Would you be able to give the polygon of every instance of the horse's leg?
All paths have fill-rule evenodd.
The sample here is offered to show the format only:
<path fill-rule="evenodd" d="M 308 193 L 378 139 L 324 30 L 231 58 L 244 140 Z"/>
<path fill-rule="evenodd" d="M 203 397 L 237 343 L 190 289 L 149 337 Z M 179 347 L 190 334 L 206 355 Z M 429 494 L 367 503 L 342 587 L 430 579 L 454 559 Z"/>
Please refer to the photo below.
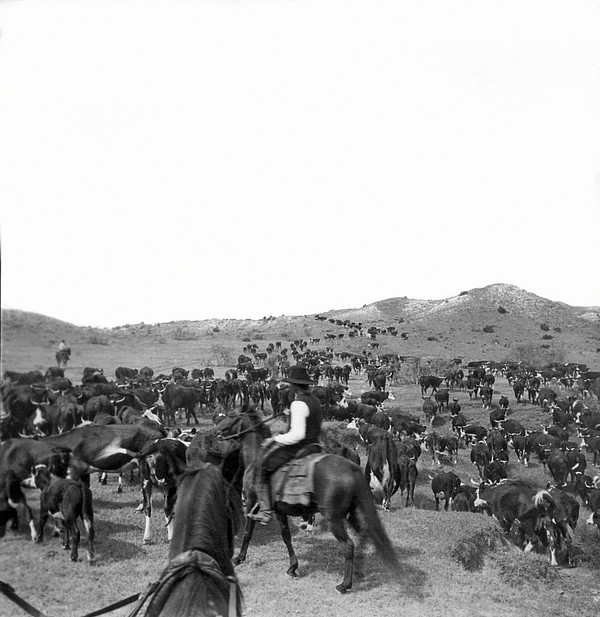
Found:
<path fill-rule="evenodd" d="M 337 585 L 336 588 L 342 594 L 351 589 L 352 585 L 354 558 L 354 544 L 347 532 L 345 525 L 344 519 L 340 518 L 330 520 L 330 529 L 336 539 L 343 545 L 344 555 L 344 578 L 341 584 Z"/>
<path fill-rule="evenodd" d="M 144 479 L 142 485 L 142 489 L 143 501 L 142 510 L 145 516 L 145 526 L 143 538 L 143 544 L 149 544 L 151 541 L 151 525 L 152 503 L 152 484 L 150 480 Z"/>
<path fill-rule="evenodd" d="M 243 540 L 238 555 L 233 558 L 232 561 L 234 565 L 239 565 L 246 560 L 247 552 L 253 534 L 255 523 L 255 521 L 247 517 Z"/>
<path fill-rule="evenodd" d="M 287 574 L 292 577 L 297 577 L 298 561 L 292 545 L 291 534 L 287 516 L 282 514 L 277 514 L 277 516 L 280 527 L 282 538 L 288 550 L 290 565 L 287 571 Z"/>

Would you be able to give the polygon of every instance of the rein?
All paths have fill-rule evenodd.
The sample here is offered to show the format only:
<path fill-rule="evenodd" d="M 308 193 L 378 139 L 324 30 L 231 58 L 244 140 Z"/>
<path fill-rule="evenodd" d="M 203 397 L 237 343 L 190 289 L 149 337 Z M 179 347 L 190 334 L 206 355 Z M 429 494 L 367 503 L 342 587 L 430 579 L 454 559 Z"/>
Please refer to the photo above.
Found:
<path fill-rule="evenodd" d="M 34 607 L 17 595 L 12 586 L 0 580 L 0 592 L 4 593 L 8 598 L 28 613 L 34 617 L 48 617 L 46 614 Z M 137 600 L 142 595 L 138 593 L 134 595 L 114 603 L 108 606 L 85 615 L 82 617 L 94 617 L 113 611 Z"/>
<path fill-rule="evenodd" d="M 233 439 L 241 436 L 249 432 L 253 431 L 258 427 L 274 420 L 278 419 L 282 414 L 277 414 L 272 416 L 253 425 L 252 426 L 232 435 L 226 436 L 220 436 L 220 440 L 224 441 Z"/>

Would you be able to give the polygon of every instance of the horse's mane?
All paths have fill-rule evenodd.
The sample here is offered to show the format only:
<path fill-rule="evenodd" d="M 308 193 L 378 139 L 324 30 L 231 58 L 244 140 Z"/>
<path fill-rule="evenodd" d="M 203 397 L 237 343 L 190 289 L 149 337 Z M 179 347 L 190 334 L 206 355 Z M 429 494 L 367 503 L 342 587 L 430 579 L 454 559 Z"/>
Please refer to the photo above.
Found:
<path fill-rule="evenodd" d="M 184 535 L 194 546 L 177 547 L 177 542 L 172 541 L 172 550 L 187 550 L 197 548 L 210 554 L 221 564 L 226 575 L 234 575 L 231 560 L 233 549 L 233 537 L 242 527 L 244 521 L 241 495 L 223 477 L 219 468 L 209 463 L 200 463 L 180 476 L 174 520 L 175 524 L 174 537 L 180 527 L 185 527 Z M 172 559 L 177 553 L 169 555 Z"/>
<path fill-rule="evenodd" d="M 265 439 L 271 437 L 271 432 L 267 425 L 264 424 L 264 418 L 259 415 L 258 410 L 249 405 L 246 409 L 242 409 L 242 414 L 246 416 L 251 422 L 248 426 L 248 428 L 253 425 L 255 426 L 255 431 L 259 434 L 261 438 Z M 247 421 L 242 420 L 242 424 L 244 425 L 248 424 Z"/>

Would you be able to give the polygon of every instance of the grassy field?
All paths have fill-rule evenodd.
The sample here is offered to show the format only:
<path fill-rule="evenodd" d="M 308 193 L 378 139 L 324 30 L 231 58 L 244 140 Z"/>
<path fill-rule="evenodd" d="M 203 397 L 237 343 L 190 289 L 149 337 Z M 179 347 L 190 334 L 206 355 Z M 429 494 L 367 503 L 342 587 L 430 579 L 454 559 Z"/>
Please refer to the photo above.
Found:
<path fill-rule="evenodd" d="M 246 600 L 245 614 L 251 617 L 286 615 L 321 615 L 351 617 L 375 614 L 380 616 L 473 615 L 592 616 L 600 613 L 600 532 L 584 522 L 590 511 L 582 508 L 575 540 L 575 568 L 550 568 L 544 555 L 525 554 L 505 545 L 492 519 L 483 515 L 436 511 L 428 475 L 436 471 L 426 455 L 420 459 L 415 508 L 404 508 L 399 493 L 392 500 L 392 511 L 379 513 L 403 566 L 400 578 L 392 580 L 369 545 L 353 592 L 341 597 L 334 588 L 342 579 L 342 555 L 332 534 L 319 527 L 311 534 L 299 529 L 297 520 L 293 520 L 293 538 L 300 564 L 298 580 L 284 574 L 289 562 L 276 523 L 256 530 L 246 563 L 237 569 Z M 141 497 L 137 484 L 126 485 L 124 493 L 116 494 L 116 477 L 110 477 L 108 486 L 92 485 L 96 518 L 97 556 L 96 563 L 71 563 L 56 538 L 47 537 L 42 545 L 33 545 L 24 528 L 17 534 L 10 531 L 0 542 L 0 578 L 10 583 L 21 596 L 50 616 L 77 617 L 144 589 L 165 567 L 168 549 L 165 529 L 160 526 L 162 497 L 155 496 L 154 544 L 142 546 L 143 516 L 134 512 Z M 176 365 L 192 368 L 215 362 L 224 348 L 234 359 L 245 344 L 234 337 L 220 339 L 216 354 L 214 337 L 203 340 L 136 343 L 78 344 L 66 374 L 78 382 L 84 366 L 101 366 L 112 379 L 116 366 L 150 366 L 157 372 L 168 372 Z M 39 343 L 26 342 L 3 349 L 3 370 L 43 369 L 53 364 L 53 349 Z M 535 429 L 546 419 L 537 407 L 526 404 L 516 405 L 509 385 L 500 377 L 495 398 L 506 393 L 511 401 L 512 417 Z M 397 399 L 392 404 L 421 415 L 421 390 L 412 383 L 391 387 Z M 456 393 L 468 419 L 489 427 L 488 413 L 465 393 Z M 544 485 L 551 478 L 534 459 L 528 471 L 518 465 L 512 453 L 509 476 L 523 475 Z M 457 466 L 449 464 L 465 483 L 476 475 L 467 450 L 462 448 Z M 24 615 L 24 611 L 0 597 L 0 615 L 8 617 Z M 349 387 L 355 397 L 367 388 L 364 376 L 353 376 Z M 444 414 L 436 430 L 449 431 L 449 415 Z M 26 493 L 37 515 L 37 492 Z M 210 428 L 210 418 L 203 417 L 200 428 Z M 127 607 L 110 614 L 127 616 Z M 218 377 L 228 366 L 215 366 Z"/>

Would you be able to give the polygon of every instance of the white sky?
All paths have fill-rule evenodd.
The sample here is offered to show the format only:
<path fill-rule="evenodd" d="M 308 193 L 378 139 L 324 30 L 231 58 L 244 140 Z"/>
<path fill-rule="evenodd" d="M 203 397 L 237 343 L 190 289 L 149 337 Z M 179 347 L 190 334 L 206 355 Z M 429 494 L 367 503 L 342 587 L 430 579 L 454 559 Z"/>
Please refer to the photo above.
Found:
<path fill-rule="evenodd" d="M 600 227 L 600 2 L 594 1 L 379 0 L 163 1 L 4 1 L 0 2 L 0 191 L 2 258 L 2 306 L 38 312 L 81 325 L 106 326 L 188 319 L 297 315 L 357 306 L 391 297 L 443 298 L 492 283 L 511 283 L 542 296 L 574 305 L 600 305 L 598 234 Z"/>

